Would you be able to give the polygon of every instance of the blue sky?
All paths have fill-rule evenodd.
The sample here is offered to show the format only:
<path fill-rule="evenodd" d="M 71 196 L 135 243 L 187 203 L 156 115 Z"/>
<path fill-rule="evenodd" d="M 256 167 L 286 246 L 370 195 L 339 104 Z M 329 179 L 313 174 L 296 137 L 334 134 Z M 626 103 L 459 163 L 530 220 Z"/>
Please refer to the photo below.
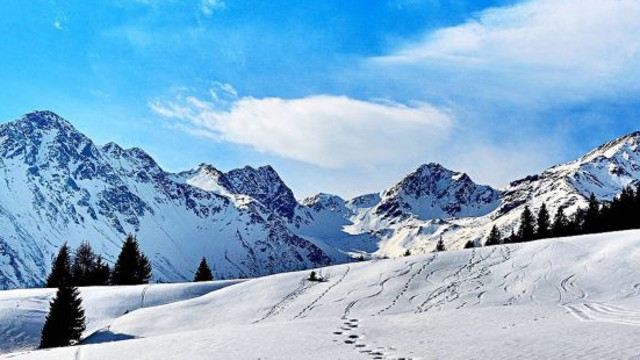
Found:
<path fill-rule="evenodd" d="M 247 165 L 272 164 L 300 198 L 321 191 L 347 196 L 384 189 L 419 164 L 434 161 L 471 174 L 478 181 L 499 186 L 519 177 L 572 158 L 609 139 L 640 128 L 640 3 L 636 0 L 542 0 L 516 1 L 406 0 L 352 1 L 123 0 L 101 1 L 7 0 L 0 2 L 0 85 L 0 119 L 6 122 L 36 108 L 56 111 L 97 142 L 144 147 L 166 170 L 179 171 L 206 161 L 224 170 Z"/>

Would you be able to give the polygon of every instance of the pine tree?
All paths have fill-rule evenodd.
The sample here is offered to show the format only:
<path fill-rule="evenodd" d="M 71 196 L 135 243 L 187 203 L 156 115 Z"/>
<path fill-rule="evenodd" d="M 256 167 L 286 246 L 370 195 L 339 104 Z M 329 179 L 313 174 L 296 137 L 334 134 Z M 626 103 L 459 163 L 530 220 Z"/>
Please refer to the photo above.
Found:
<path fill-rule="evenodd" d="M 556 213 L 553 223 L 551 232 L 553 237 L 562 237 L 568 235 L 569 222 L 566 216 L 563 208 L 560 208 Z"/>
<path fill-rule="evenodd" d="M 128 235 L 123 244 L 122 249 L 114 266 L 112 277 L 112 284 L 117 285 L 131 285 L 148 283 L 151 276 L 151 267 L 150 263 L 144 254 L 142 254 L 139 248 L 137 240 L 134 235 Z"/>
<path fill-rule="evenodd" d="M 214 279 L 210 268 L 206 261 L 205 257 L 203 257 L 195 274 L 193 282 L 211 281 Z"/>
<path fill-rule="evenodd" d="M 407 249 L 404 254 L 404 257 L 407 257 L 412 255 L 410 249 Z"/>
<path fill-rule="evenodd" d="M 62 285 L 58 290 L 50 305 L 50 310 L 47 316 L 41 335 L 40 348 L 46 348 L 68 346 L 78 341 L 85 329 L 85 317 L 81 299 L 77 288 L 69 285 Z"/>
<path fill-rule="evenodd" d="M 72 269 L 73 283 L 76 286 L 88 286 L 93 285 L 92 280 L 93 275 L 96 270 L 97 263 L 97 257 L 91 246 L 88 242 L 83 242 L 78 248 L 75 253 Z"/>
<path fill-rule="evenodd" d="M 442 238 L 440 238 L 436 246 L 435 251 L 437 252 L 441 252 L 446 251 L 446 247 Z"/>
<path fill-rule="evenodd" d="M 582 228 L 583 232 L 588 234 L 590 233 L 594 233 L 599 231 L 599 223 L 600 209 L 599 204 L 596 199 L 595 194 L 591 193 L 589 200 L 589 204 L 585 214 L 584 221 Z"/>
<path fill-rule="evenodd" d="M 137 268 L 136 277 L 140 284 L 147 284 L 151 278 L 152 273 L 152 269 L 151 264 L 147 257 L 142 253 L 140 253 L 137 264 Z"/>
<path fill-rule="evenodd" d="M 94 271 L 89 275 L 90 279 L 89 281 L 91 285 L 100 286 L 109 285 L 109 281 L 111 273 L 111 269 L 107 263 L 103 261 L 101 256 L 98 256 L 96 259 Z"/>
<path fill-rule="evenodd" d="M 47 279 L 46 283 L 46 287 L 51 288 L 55 288 L 71 284 L 72 280 L 71 268 L 70 251 L 69 247 L 65 242 L 59 250 L 58 254 L 52 265 L 52 269 Z"/>
<path fill-rule="evenodd" d="M 545 239 L 550 237 L 551 233 L 551 228 L 550 215 L 548 211 L 545 203 L 543 203 L 538 213 L 537 219 L 536 234 L 536 239 Z"/>
<path fill-rule="evenodd" d="M 467 249 L 475 248 L 476 246 L 476 245 L 475 241 L 471 240 L 470 240 L 466 242 L 464 248 Z"/>
<path fill-rule="evenodd" d="M 510 236 L 509 236 L 503 240 L 503 244 L 511 244 L 520 242 L 518 238 L 518 236 L 515 231 L 516 230 L 512 228 Z"/>
<path fill-rule="evenodd" d="M 497 227 L 497 226 L 494 225 L 491 230 L 489 234 L 485 243 L 485 246 L 492 246 L 499 245 L 503 243 L 500 232 Z"/>
<path fill-rule="evenodd" d="M 520 227 L 518 233 L 518 240 L 521 242 L 525 242 L 533 240 L 535 236 L 535 220 L 533 215 L 528 205 L 524 210 L 521 216 L 520 223 Z"/>

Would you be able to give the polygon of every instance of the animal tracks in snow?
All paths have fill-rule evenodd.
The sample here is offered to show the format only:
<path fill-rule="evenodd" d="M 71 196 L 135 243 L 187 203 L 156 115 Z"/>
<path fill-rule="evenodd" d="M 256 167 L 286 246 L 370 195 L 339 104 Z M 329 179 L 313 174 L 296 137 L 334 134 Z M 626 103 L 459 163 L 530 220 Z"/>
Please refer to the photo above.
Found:
<path fill-rule="evenodd" d="M 360 330 L 360 320 L 355 318 L 344 318 L 339 331 L 334 331 L 333 335 L 339 337 L 333 341 L 341 342 L 345 345 L 353 347 L 353 350 L 368 356 L 373 360 L 413 360 L 409 357 L 397 356 L 393 354 L 396 350 L 395 348 L 391 347 L 374 346 L 367 342 L 366 336 Z"/>

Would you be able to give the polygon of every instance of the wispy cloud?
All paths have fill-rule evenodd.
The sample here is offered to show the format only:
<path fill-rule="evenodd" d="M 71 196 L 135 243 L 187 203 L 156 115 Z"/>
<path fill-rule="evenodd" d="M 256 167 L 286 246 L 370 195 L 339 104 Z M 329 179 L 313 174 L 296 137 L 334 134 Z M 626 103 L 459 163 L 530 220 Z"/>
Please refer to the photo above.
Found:
<path fill-rule="evenodd" d="M 226 7 L 226 3 L 224 1 L 220 0 L 201 0 L 200 9 L 203 14 L 207 16 L 211 15 L 216 11 L 222 10 Z"/>
<path fill-rule="evenodd" d="M 441 29 L 428 34 L 420 41 L 403 47 L 389 55 L 372 59 L 370 63 L 392 70 L 435 74 L 444 86 L 438 90 L 451 94 L 447 89 L 464 88 L 466 96 L 492 101 L 516 101 L 542 107 L 613 97 L 623 97 L 640 90 L 640 10 L 640 2 L 633 0 L 532 0 L 508 7 L 497 8 L 485 11 L 463 25 Z"/>
<path fill-rule="evenodd" d="M 239 98 L 224 109 L 220 106 L 221 96 L 219 91 L 213 91 L 211 97 L 205 100 L 192 96 L 183 97 L 176 101 L 154 101 L 149 105 L 155 113 L 163 117 L 179 120 L 179 128 L 192 134 L 250 146 L 259 151 L 326 167 L 360 166 L 365 167 L 395 162 L 399 159 L 420 158 L 440 144 L 452 132 L 454 121 L 446 110 L 437 108 L 425 103 L 417 103 L 408 105 L 391 102 L 364 101 L 342 96 L 332 96 L 324 95 L 295 99 L 267 98 L 259 99 L 248 97 Z M 228 87 L 224 97 L 235 93 Z"/>

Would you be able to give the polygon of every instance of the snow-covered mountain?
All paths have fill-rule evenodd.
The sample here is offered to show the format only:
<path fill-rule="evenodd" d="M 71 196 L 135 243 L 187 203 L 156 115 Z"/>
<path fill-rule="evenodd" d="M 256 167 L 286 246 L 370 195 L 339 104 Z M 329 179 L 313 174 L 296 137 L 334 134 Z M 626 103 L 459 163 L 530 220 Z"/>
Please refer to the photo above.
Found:
<path fill-rule="evenodd" d="M 600 201 L 611 201 L 625 186 L 640 183 L 640 132 L 635 132 L 605 144 L 574 161 L 551 168 L 538 175 L 533 175 L 514 182 L 500 190 L 476 184 L 465 174 L 451 171 L 437 164 L 423 165 L 389 189 L 377 194 L 366 195 L 328 207 L 313 206 L 316 211 L 311 213 L 313 228 L 325 230 L 306 235 L 322 239 L 328 233 L 335 238 L 337 232 L 348 238 L 358 238 L 367 234 L 374 238 L 370 243 L 374 243 L 379 255 L 400 256 L 408 249 L 413 253 L 429 252 L 433 250 L 437 241 L 442 238 L 449 248 L 461 248 L 468 240 L 482 242 L 494 224 L 506 235 L 517 228 L 520 216 L 526 205 L 537 211 L 544 202 L 553 213 L 563 207 L 568 215 L 580 208 L 586 207 L 588 198 L 592 192 Z M 334 227 L 334 232 L 326 231 L 329 227 Z M 341 229 L 336 230 L 335 225 L 341 225 Z M 310 227 L 300 226 L 306 230 Z"/>
<path fill-rule="evenodd" d="M 383 217 L 396 218 L 405 218 L 414 216 L 422 220 L 427 220 L 437 218 L 466 217 L 473 217 L 485 215 L 497 208 L 499 195 L 498 191 L 488 186 L 476 185 L 467 174 L 450 171 L 439 164 L 431 163 L 422 166 L 407 176 L 395 186 L 381 193 L 381 202 L 376 205 L 375 213 Z"/>
<path fill-rule="evenodd" d="M 201 255 L 208 257 L 218 278 L 249 277 L 352 261 L 352 257 L 400 256 L 408 250 L 415 254 L 431 252 L 441 237 L 449 248 L 460 248 L 467 240 L 482 241 L 492 226 L 497 225 L 506 235 L 516 228 L 522 210 L 529 205 L 535 212 L 544 201 L 553 213 L 562 206 L 569 213 L 586 205 L 588 196 L 593 192 L 600 200 L 610 200 L 626 186 L 640 181 L 640 133 L 633 133 L 610 142 L 576 160 L 514 182 L 500 190 L 477 184 L 466 174 L 449 170 L 438 164 L 423 165 L 386 190 L 346 200 L 331 194 L 319 194 L 298 203 L 291 190 L 270 166 L 256 168 L 248 167 L 224 172 L 207 163 L 181 173 L 167 173 L 141 148 L 124 149 L 113 142 L 100 147 L 52 112 L 40 111 L 0 126 L 0 243 L 0 288 L 37 285 L 42 282 L 49 268 L 52 255 L 64 241 L 75 247 L 82 241 L 89 241 L 112 262 L 126 233 L 137 233 L 143 249 L 152 259 L 156 280 L 171 281 L 190 278 Z"/>
<path fill-rule="evenodd" d="M 99 147 L 53 112 L 41 111 L 26 115 L 20 119 L 0 126 L 0 269 L 0 288 L 38 285 L 43 281 L 50 266 L 51 257 L 64 241 L 75 247 L 82 241 L 89 241 L 112 262 L 126 233 L 137 233 L 142 248 L 152 260 L 156 280 L 172 281 L 190 278 L 200 257 L 208 256 L 218 277 L 249 277 L 330 264 L 331 259 L 323 250 L 288 230 L 286 217 L 292 214 L 293 195 L 271 168 L 244 168 L 220 175 L 207 165 L 188 173 L 172 174 L 163 171 L 153 159 L 140 148 L 124 149 L 112 143 Z"/>

